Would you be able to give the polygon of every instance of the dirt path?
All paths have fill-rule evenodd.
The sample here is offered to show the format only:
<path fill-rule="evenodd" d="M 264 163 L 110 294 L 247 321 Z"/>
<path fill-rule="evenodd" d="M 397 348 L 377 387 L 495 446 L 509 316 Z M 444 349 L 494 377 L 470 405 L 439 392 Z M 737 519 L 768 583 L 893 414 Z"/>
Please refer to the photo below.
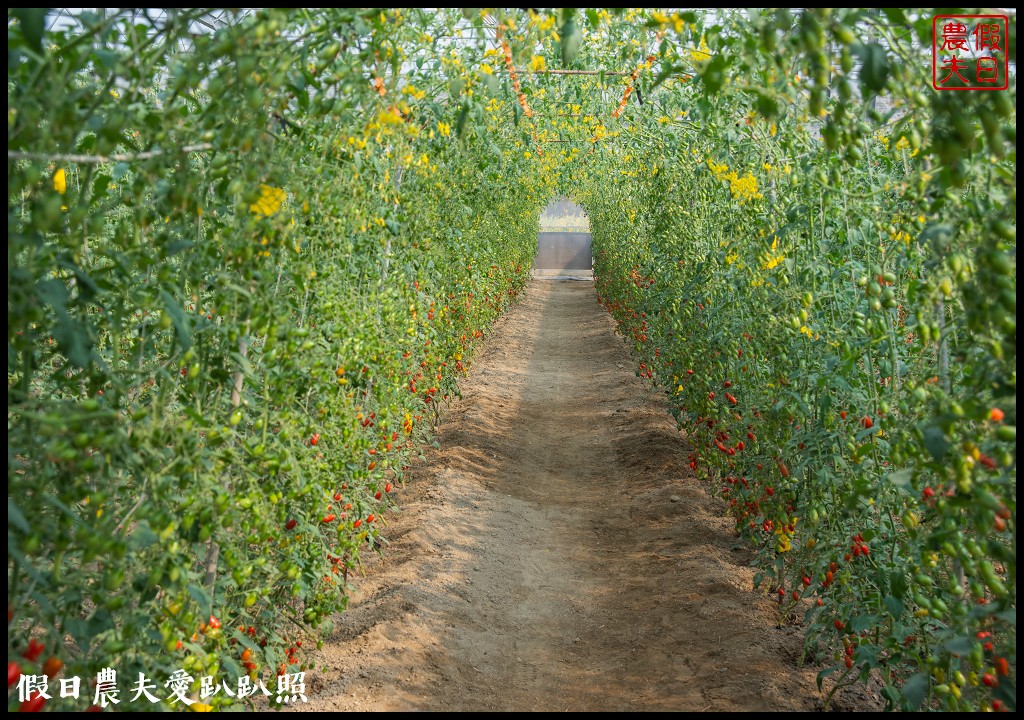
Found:
<path fill-rule="evenodd" d="M 430 452 L 398 499 L 404 511 L 392 517 L 384 559 L 372 561 L 336 631 L 317 659 L 318 670 L 307 675 L 308 710 L 810 710 L 821 706 L 812 671 L 795 669 L 801 641 L 795 628 L 776 628 L 778 617 L 768 598 L 753 592 L 748 552 L 737 544 L 720 502 L 706 494 L 687 466 L 688 447 L 657 397 L 634 375 L 629 355 L 589 282 L 535 281 L 490 337 L 440 431 L 440 450 Z"/>

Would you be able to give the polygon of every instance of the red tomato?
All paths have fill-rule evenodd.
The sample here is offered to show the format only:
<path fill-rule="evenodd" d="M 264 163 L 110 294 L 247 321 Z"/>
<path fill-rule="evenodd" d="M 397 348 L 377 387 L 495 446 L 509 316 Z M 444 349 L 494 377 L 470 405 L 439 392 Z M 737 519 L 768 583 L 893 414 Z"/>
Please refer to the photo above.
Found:
<path fill-rule="evenodd" d="M 43 672 L 48 678 L 53 679 L 60 671 L 63 666 L 62 661 L 56 657 L 50 657 L 43 663 Z"/>
<path fill-rule="evenodd" d="M 40 691 L 35 691 L 24 701 L 22 701 L 19 707 L 19 712 L 40 712 L 43 708 L 46 702 L 46 698 L 42 697 Z"/>
<path fill-rule="evenodd" d="M 31 638 L 27 648 L 21 655 L 31 662 L 35 662 L 45 649 L 45 646 L 34 638 Z"/>

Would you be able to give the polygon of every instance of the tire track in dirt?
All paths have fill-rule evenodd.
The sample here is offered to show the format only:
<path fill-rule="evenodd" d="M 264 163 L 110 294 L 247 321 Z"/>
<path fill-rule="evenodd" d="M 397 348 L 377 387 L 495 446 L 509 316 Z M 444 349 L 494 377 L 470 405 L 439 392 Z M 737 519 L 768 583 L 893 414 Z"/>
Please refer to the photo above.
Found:
<path fill-rule="evenodd" d="M 753 592 L 749 552 L 737 544 L 721 502 L 707 495 L 688 467 L 688 446 L 657 396 L 635 376 L 629 354 L 595 295 L 592 282 L 533 281 L 522 302 L 497 323 L 439 432 L 440 449 L 430 451 L 398 498 L 401 507 L 384 534 L 392 541 L 382 557 L 368 560 L 366 577 L 356 577 L 352 603 L 307 675 L 308 710 L 747 710 L 814 710 L 822 704 L 812 671 L 796 669 L 802 641 L 797 628 L 778 627 L 778 614 L 766 596 Z"/>

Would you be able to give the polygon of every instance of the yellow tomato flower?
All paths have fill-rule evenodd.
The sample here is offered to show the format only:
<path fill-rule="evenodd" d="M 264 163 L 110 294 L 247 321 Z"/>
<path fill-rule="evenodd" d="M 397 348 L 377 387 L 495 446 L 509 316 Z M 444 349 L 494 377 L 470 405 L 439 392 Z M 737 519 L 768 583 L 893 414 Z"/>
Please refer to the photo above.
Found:
<path fill-rule="evenodd" d="M 269 216 L 277 212 L 286 197 L 286 192 L 282 189 L 273 187 L 265 184 L 260 184 L 261 196 L 256 202 L 250 205 L 250 210 L 255 213 L 260 215 Z"/>
<path fill-rule="evenodd" d="M 55 173 L 53 177 L 53 187 L 61 195 L 65 194 L 66 190 L 66 174 L 64 169 L 60 168 Z"/>

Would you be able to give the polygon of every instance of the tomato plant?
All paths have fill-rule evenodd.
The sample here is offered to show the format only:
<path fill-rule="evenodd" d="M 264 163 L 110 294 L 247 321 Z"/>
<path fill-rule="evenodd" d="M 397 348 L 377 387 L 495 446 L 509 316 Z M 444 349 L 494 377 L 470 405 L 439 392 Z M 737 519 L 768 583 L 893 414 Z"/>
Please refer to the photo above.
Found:
<path fill-rule="evenodd" d="M 803 613 L 809 656 L 842 685 L 875 676 L 892 708 L 1015 709 L 1015 252 L 1015 90 L 966 93 L 932 91 L 926 57 L 933 22 L 926 11 L 833 9 L 751 11 L 354 9 L 75 11 L 70 22 L 48 23 L 46 9 L 11 9 L 8 36 L 9 673 L 86 674 L 115 664 L 121 673 L 272 674 L 303 663 L 301 639 L 346 606 L 350 571 L 378 542 L 409 462 L 425 441 L 491 323 L 523 289 L 535 251 L 539 210 L 557 193 L 573 196 L 591 217 L 597 291 L 637 358 L 638 374 L 658 385 L 694 450 L 689 462 L 723 498 L 740 534 L 757 549 L 758 579 L 788 615 Z"/>
<path fill-rule="evenodd" d="M 194 675 L 259 673 L 277 667 L 302 635 L 322 628 L 346 605 L 349 573 L 365 550 L 376 549 L 383 519 L 410 459 L 431 432 L 438 405 L 449 400 L 488 326 L 524 287 L 536 244 L 538 209 L 551 190 L 536 178 L 510 112 L 499 112 L 500 93 L 422 37 L 445 33 L 462 13 L 267 10 L 229 13 L 210 31 L 192 32 L 212 18 L 206 9 L 142 15 L 84 12 L 44 33 L 45 10 L 9 12 L 9 619 L 9 657 L 24 657 L 20 671 L 38 673 L 42 649 L 75 644 L 63 672 L 90 677 L 103 667 L 160 677 L 182 666 Z M 63 662 L 53 659 L 44 670 L 55 675 Z"/>
<path fill-rule="evenodd" d="M 647 105 L 630 108 L 615 129 L 623 142 L 595 145 L 592 160 L 566 171 L 592 221 L 598 292 L 638 359 L 640 376 L 655 379 L 694 449 L 691 465 L 706 476 L 727 503 L 740 533 L 758 548 L 759 582 L 775 590 L 783 613 L 800 612 L 808 627 L 807 649 L 842 685 L 873 675 L 883 682 L 890 707 L 961 709 L 1015 707 L 1015 693 L 995 681 L 995 658 L 1015 654 L 1015 409 L 1016 385 L 1015 312 L 1015 92 L 946 93 L 930 90 L 927 64 L 913 60 L 913 49 L 931 42 L 931 14 L 826 10 L 774 11 L 679 27 L 668 17 L 649 21 L 677 41 L 661 46 L 662 83 L 675 71 L 674 88 L 646 87 Z"/>

